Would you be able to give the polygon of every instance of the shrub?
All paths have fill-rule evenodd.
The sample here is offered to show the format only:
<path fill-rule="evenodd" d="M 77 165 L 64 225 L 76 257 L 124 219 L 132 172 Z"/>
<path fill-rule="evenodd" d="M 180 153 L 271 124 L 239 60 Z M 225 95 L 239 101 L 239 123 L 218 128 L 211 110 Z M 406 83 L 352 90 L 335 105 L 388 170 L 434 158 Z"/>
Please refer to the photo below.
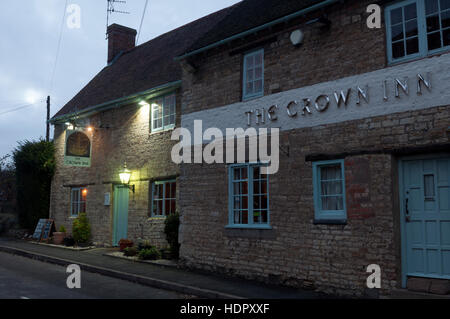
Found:
<path fill-rule="evenodd" d="M 59 229 L 59 232 L 64 233 L 66 233 L 67 232 L 65 227 L 62 225 L 61 225 Z"/>
<path fill-rule="evenodd" d="M 55 168 L 55 160 L 54 156 L 55 150 L 54 143 L 42 140 L 37 141 L 29 141 L 19 142 L 18 146 L 13 152 L 14 166 L 15 164 L 16 170 L 17 207 L 20 225 L 25 229 L 34 230 L 40 218 L 48 218 L 48 214 L 50 205 L 50 197 L 51 183 Z"/>
<path fill-rule="evenodd" d="M 65 237 L 63 241 L 63 244 L 67 247 L 71 247 L 75 245 L 75 241 L 72 236 L 71 238 L 69 235 L 69 237 Z"/>
<path fill-rule="evenodd" d="M 166 217 L 164 231 L 166 235 L 166 239 L 169 244 L 171 253 L 173 258 L 178 259 L 179 255 L 179 251 L 180 245 L 178 241 L 179 226 L 180 224 L 179 215 L 177 212 L 176 214 L 170 215 Z"/>
<path fill-rule="evenodd" d="M 73 231 L 72 229 L 73 237 L 74 239 L 77 244 L 88 244 L 90 240 L 91 236 L 91 227 L 89 223 L 86 213 L 80 213 L 79 217 L 74 220 L 73 225 Z"/>
<path fill-rule="evenodd" d="M 147 248 L 140 251 L 138 255 L 139 259 L 144 260 L 156 260 L 161 258 L 161 254 L 159 250 L 154 247 L 150 247 L 152 248 Z"/>
<path fill-rule="evenodd" d="M 139 252 L 145 249 L 149 249 L 153 247 L 154 247 L 149 240 L 144 240 L 140 242 L 139 241 L 138 247 L 139 248 L 137 248 Z"/>
<path fill-rule="evenodd" d="M 123 250 L 129 247 L 132 247 L 134 245 L 133 241 L 132 241 L 128 239 L 121 239 L 118 244 L 119 244 L 120 250 L 121 251 L 125 251 Z"/>
<path fill-rule="evenodd" d="M 137 255 L 138 253 L 138 251 L 136 247 L 128 247 L 124 249 L 124 255 L 128 257 L 133 257 Z"/>

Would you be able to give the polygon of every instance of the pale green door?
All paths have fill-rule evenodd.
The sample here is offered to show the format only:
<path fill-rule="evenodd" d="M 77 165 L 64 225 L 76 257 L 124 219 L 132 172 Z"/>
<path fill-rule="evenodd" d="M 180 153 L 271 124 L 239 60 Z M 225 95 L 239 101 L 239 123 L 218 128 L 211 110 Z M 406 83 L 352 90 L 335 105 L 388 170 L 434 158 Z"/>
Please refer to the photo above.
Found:
<path fill-rule="evenodd" d="M 404 231 L 403 246 L 405 259 L 404 270 L 407 276 L 412 276 L 433 278 L 450 279 L 450 158 L 445 158 L 410 160 L 406 160 L 402 162 L 403 174 L 402 182 L 402 222 Z"/>
<path fill-rule="evenodd" d="M 127 239 L 128 217 L 129 191 L 128 187 L 119 186 L 115 186 L 114 191 L 114 206 L 113 229 L 113 246 L 118 246 L 118 242 L 122 239 Z"/>

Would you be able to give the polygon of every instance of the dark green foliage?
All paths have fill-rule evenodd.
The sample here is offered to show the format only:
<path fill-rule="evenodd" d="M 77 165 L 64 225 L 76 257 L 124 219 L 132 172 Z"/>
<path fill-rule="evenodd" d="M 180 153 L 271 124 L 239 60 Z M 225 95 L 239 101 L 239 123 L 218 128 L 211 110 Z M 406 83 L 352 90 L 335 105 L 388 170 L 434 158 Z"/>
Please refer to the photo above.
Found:
<path fill-rule="evenodd" d="M 161 259 L 161 254 L 159 250 L 155 247 L 150 247 L 152 248 L 147 248 L 140 251 L 138 255 L 139 259 L 144 260 L 156 260 Z"/>
<path fill-rule="evenodd" d="M 73 227 L 72 231 L 74 240 L 78 244 L 88 244 L 90 240 L 91 236 L 91 227 L 88 219 L 86 213 L 80 213 L 78 218 L 76 218 L 73 222 Z"/>
<path fill-rule="evenodd" d="M 13 151 L 13 157 L 16 170 L 17 196 L 17 202 L 19 217 L 19 221 L 22 227 L 33 231 L 40 218 L 48 218 L 49 214 L 50 196 L 51 183 L 55 168 L 55 161 L 54 157 L 55 149 L 53 143 L 41 140 L 39 141 L 29 141 L 19 142 L 19 146 Z"/>
<path fill-rule="evenodd" d="M 75 239 L 74 241 L 73 237 L 69 237 L 71 236 L 64 238 L 63 242 L 66 247 L 71 247 L 75 245 Z"/>
<path fill-rule="evenodd" d="M 138 247 L 138 251 L 142 251 L 143 250 L 152 248 L 153 246 L 149 240 L 145 240 L 140 242 L 139 241 Z"/>
<path fill-rule="evenodd" d="M 128 257 L 133 257 L 137 255 L 138 253 L 138 251 L 136 247 L 128 247 L 124 249 L 124 255 Z"/>
<path fill-rule="evenodd" d="M 164 231 L 166 235 L 166 239 L 170 246 L 171 253 L 173 258 L 178 259 L 179 255 L 179 251 L 180 245 L 178 241 L 178 237 L 180 221 L 178 212 L 177 214 L 170 215 L 166 217 Z"/>

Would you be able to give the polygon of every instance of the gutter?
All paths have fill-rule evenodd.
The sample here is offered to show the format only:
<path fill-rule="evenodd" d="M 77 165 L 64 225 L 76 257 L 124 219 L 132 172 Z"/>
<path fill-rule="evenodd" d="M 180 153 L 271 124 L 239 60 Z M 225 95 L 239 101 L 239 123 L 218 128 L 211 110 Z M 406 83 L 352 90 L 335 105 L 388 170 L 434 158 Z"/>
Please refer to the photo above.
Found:
<path fill-rule="evenodd" d="M 168 83 L 137 93 L 121 98 L 96 105 L 88 107 L 82 110 L 52 118 L 48 122 L 52 124 L 56 124 L 59 122 L 64 122 L 75 117 L 81 116 L 86 117 L 99 112 L 118 107 L 135 102 L 137 102 L 143 98 L 148 99 L 167 92 L 180 87 L 182 82 L 181 80 Z"/>
<path fill-rule="evenodd" d="M 211 49 L 221 45 L 257 32 L 275 25 L 281 23 L 286 22 L 297 17 L 301 16 L 316 10 L 320 9 L 338 2 L 343 2 L 343 0 L 327 0 L 303 9 L 296 12 L 275 20 L 232 36 L 219 41 L 196 50 L 187 53 L 181 56 L 175 57 L 175 60 L 178 61 L 183 59 Z"/>

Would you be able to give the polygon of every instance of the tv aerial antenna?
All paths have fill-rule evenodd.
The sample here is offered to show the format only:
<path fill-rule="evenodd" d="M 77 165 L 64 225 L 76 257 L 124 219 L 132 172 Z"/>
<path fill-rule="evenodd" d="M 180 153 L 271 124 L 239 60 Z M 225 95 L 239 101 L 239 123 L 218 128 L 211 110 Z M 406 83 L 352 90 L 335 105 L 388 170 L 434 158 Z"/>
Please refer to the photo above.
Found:
<path fill-rule="evenodd" d="M 108 28 L 109 24 L 110 15 L 111 15 L 114 13 L 126 14 L 130 14 L 130 12 L 129 12 L 118 10 L 115 7 L 116 4 L 126 4 L 126 1 L 122 0 L 107 0 L 107 16 L 106 29 Z M 106 31 L 106 39 L 108 39 L 108 35 Z"/>

